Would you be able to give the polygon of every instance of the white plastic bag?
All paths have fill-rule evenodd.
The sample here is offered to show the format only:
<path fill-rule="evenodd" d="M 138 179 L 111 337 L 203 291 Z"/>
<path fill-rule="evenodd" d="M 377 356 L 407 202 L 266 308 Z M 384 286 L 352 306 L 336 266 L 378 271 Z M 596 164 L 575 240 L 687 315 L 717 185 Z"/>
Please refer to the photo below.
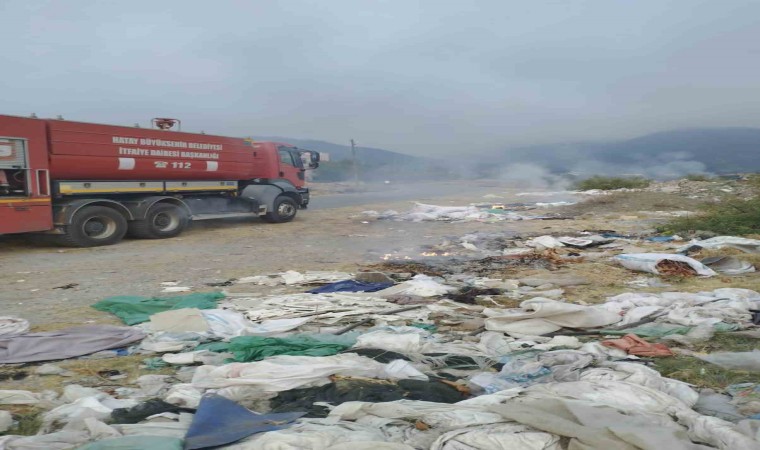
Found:
<path fill-rule="evenodd" d="M 705 276 L 716 276 L 714 271 L 696 260 L 682 255 L 674 254 L 646 253 L 632 253 L 628 254 L 621 254 L 612 259 L 628 269 L 636 271 L 658 274 L 657 265 L 664 260 L 683 262 L 689 265 L 698 275 Z"/>
<path fill-rule="evenodd" d="M 2 316 L 0 319 L 0 336 L 8 336 L 26 333 L 29 330 L 30 326 L 29 322 L 25 319 L 11 316 Z"/>
<path fill-rule="evenodd" d="M 547 249 L 551 249 L 555 248 L 564 247 L 564 244 L 557 239 L 551 236 L 545 235 L 531 239 L 524 244 L 528 247 L 535 248 L 540 250 Z"/>

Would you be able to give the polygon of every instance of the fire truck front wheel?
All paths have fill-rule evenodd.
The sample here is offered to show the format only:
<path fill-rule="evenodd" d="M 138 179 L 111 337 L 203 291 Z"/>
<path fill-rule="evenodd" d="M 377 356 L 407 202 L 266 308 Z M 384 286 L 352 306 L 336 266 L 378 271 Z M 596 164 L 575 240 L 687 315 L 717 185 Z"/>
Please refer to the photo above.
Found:
<path fill-rule="evenodd" d="M 127 232 L 127 222 L 124 216 L 114 209 L 104 206 L 85 206 L 75 213 L 61 238 L 61 242 L 65 245 L 73 247 L 89 247 L 111 245 L 120 241 Z"/>
<path fill-rule="evenodd" d="M 298 207 L 295 201 L 291 198 L 287 196 L 281 195 L 275 199 L 273 210 L 267 213 L 263 217 L 264 220 L 271 223 L 283 223 L 292 221 L 296 216 Z"/>

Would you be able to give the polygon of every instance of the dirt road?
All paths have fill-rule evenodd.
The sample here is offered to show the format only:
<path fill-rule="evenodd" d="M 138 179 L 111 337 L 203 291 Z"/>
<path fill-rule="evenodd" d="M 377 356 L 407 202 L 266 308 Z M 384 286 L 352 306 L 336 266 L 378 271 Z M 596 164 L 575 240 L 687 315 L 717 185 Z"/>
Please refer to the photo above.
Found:
<path fill-rule="evenodd" d="M 320 205 L 319 195 L 313 200 L 315 208 L 301 212 L 293 223 L 274 225 L 255 220 L 199 222 L 180 237 L 167 240 L 127 240 L 115 246 L 84 249 L 74 249 L 43 246 L 18 237 L 3 237 L 0 241 L 0 303 L 3 315 L 19 315 L 38 325 L 71 324 L 110 320 L 110 316 L 89 308 L 90 304 L 110 295 L 155 295 L 161 292 L 160 282 L 175 281 L 198 290 L 210 290 L 204 283 L 226 280 L 230 278 L 290 270 L 355 270 L 358 264 L 378 261 L 385 253 L 406 252 L 416 255 L 422 245 L 436 243 L 446 236 L 458 236 L 475 231 L 527 233 L 551 231 L 544 228 L 559 226 L 566 230 L 570 224 L 540 221 L 485 223 L 474 222 L 464 223 L 369 221 L 359 215 L 363 210 L 408 209 L 413 204 L 409 201 L 400 201 L 397 192 L 391 201 L 379 201 L 382 195 L 368 194 L 358 207 L 360 194 L 352 194 L 344 199 L 353 206 L 339 207 L 341 198 L 335 195 L 322 197 L 331 208 Z M 427 187 L 427 196 L 421 188 L 412 195 L 415 200 L 443 205 L 461 205 L 473 202 L 509 202 L 526 200 L 494 182 L 464 185 L 445 184 L 438 190 Z M 504 197 L 483 199 L 483 195 L 495 193 Z M 58 287 L 76 285 L 68 290 Z"/>

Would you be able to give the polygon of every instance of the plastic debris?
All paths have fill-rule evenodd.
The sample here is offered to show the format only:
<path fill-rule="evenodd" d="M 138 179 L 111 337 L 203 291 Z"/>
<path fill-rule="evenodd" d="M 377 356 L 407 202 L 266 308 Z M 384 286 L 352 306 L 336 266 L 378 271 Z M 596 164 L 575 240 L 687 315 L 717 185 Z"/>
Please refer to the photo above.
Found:
<path fill-rule="evenodd" d="M 625 351 L 629 354 L 638 356 L 651 357 L 673 356 L 674 354 L 666 345 L 658 343 L 650 343 L 633 334 L 628 334 L 619 339 L 609 340 L 605 340 L 601 342 L 604 345 L 610 347 L 618 348 Z"/>
<path fill-rule="evenodd" d="M 754 350 L 750 352 L 715 352 L 707 355 L 695 354 L 698 358 L 725 369 L 734 370 L 742 370 L 754 372 L 760 372 L 760 350 Z"/>
<path fill-rule="evenodd" d="M 566 303 L 540 297 L 521 302 L 519 310 L 514 310 L 487 309 L 482 312 L 487 316 L 485 323 L 485 329 L 492 331 L 500 331 L 516 337 L 541 335 L 557 331 L 564 327 L 573 328 L 592 328 L 605 326 L 618 322 L 622 319 L 620 315 L 610 312 L 599 306 L 586 306 Z"/>
<path fill-rule="evenodd" d="M 0 433 L 3 433 L 7 431 L 12 427 L 13 423 L 13 419 L 11 413 L 8 411 L 0 410 Z"/>
<path fill-rule="evenodd" d="M 22 334 L 29 331 L 30 325 L 28 320 L 21 318 L 9 316 L 2 316 L 0 319 L 0 337 Z"/>
<path fill-rule="evenodd" d="M 546 249 L 551 249 L 555 248 L 564 247 L 564 244 L 559 240 L 551 236 L 545 235 L 528 240 L 525 244 L 528 247 L 535 248 L 539 250 Z"/>
<path fill-rule="evenodd" d="M 30 333 L 6 337 L 0 337 L 0 364 L 12 363 L 59 360 L 90 354 L 102 350 L 123 347 L 143 339 L 146 335 L 139 330 L 128 327 L 119 327 L 107 325 L 88 325 L 50 332 Z"/>
<path fill-rule="evenodd" d="M 703 264 L 717 272 L 728 275 L 737 275 L 755 272 L 755 267 L 750 263 L 733 256 L 719 256 L 717 257 L 712 257 L 701 260 Z"/>
<path fill-rule="evenodd" d="M 316 294 L 338 292 L 376 292 L 388 288 L 394 284 L 393 282 L 388 282 L 372 283 L 353 280 L 345 280 L 325 285 L 308 291 L 309 293 Z"/>
<path fill-rule="evenodd" d="M 187 308 L 212 309 L 216 307 L 216 302 L 225 297 L 223 293 L 195 293 L 181 296 L 169 297 L 148 297 L 124 296 L 110 297 L 91 306 L 95 309 L 113 314 L 120 318 L 125 324 L 132 325 L 148 321 L 151 315 L 165 311 Z"/>
<path fill-rule="evenodd" d="M 254 434 L 282 429 L 288 427 L 295 420 L 305 414 L 301 412 L 278 413 L 261 415 L 252 412 L 232 401 L 218 395 L 210 394 L 202 398 L 186 436 L 184 444 L 186 450 L 214 447 L 234 442 Z"/>
<path fill-rule="evenodd" d="M 760 240 L 731 236 L 720 236 L 700 241 L 692 241 L 688 244 L 677 249 L 677 252 L 682 253 L 688 252 L 701 249 L 719 249 L 727 247 L 738 249 L 746 253 L 760 254 Z"/>
<path fill-rule="evenodd" d="M 646 253 L 640 253 L 636 254 L 622 254 L 612 258 L 625 267 L 632 270 L 656 274 L 679 275 L 689 275 L 712 276 L 717 275 L 712 269 L 693 259 L 682 255 L 672 254 Z M 679 263 L 685 264 L 686 268 Z"/>

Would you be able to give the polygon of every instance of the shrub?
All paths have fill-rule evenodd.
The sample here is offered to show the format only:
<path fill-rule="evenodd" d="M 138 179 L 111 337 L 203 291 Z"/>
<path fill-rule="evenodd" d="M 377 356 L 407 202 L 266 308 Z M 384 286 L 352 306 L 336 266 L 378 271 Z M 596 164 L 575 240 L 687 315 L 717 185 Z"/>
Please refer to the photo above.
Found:
<path fill-rule="evenodd" d="M 685 178 L 690 181 L 712 181 L 712 179 L 709 175 L 705 174 L 701 174 L 695 173 L 693 174 L 687 174 Z"/>
<path fill-rule="evenodd" d="M 589 178 L 576 182 L 574 187 L 578 190 L 612 190 L 625 188 L 630 189 L 639 189 L 648 187 L 652 181 L 641 177 L 618 177 L 594 176 Z"/>
<path fill-rule="evenodd" d="M 750 199 L 725 199 L 718 203 L 712 203 L 702 206 L 698 213 L 684 217 L 677 218 L 658 228 L 661 232 L 687 233 L 691 231 L 708 231 L 723 235 L 743 235 L 760 233 L 760 198 L 752 198 Z"/>

